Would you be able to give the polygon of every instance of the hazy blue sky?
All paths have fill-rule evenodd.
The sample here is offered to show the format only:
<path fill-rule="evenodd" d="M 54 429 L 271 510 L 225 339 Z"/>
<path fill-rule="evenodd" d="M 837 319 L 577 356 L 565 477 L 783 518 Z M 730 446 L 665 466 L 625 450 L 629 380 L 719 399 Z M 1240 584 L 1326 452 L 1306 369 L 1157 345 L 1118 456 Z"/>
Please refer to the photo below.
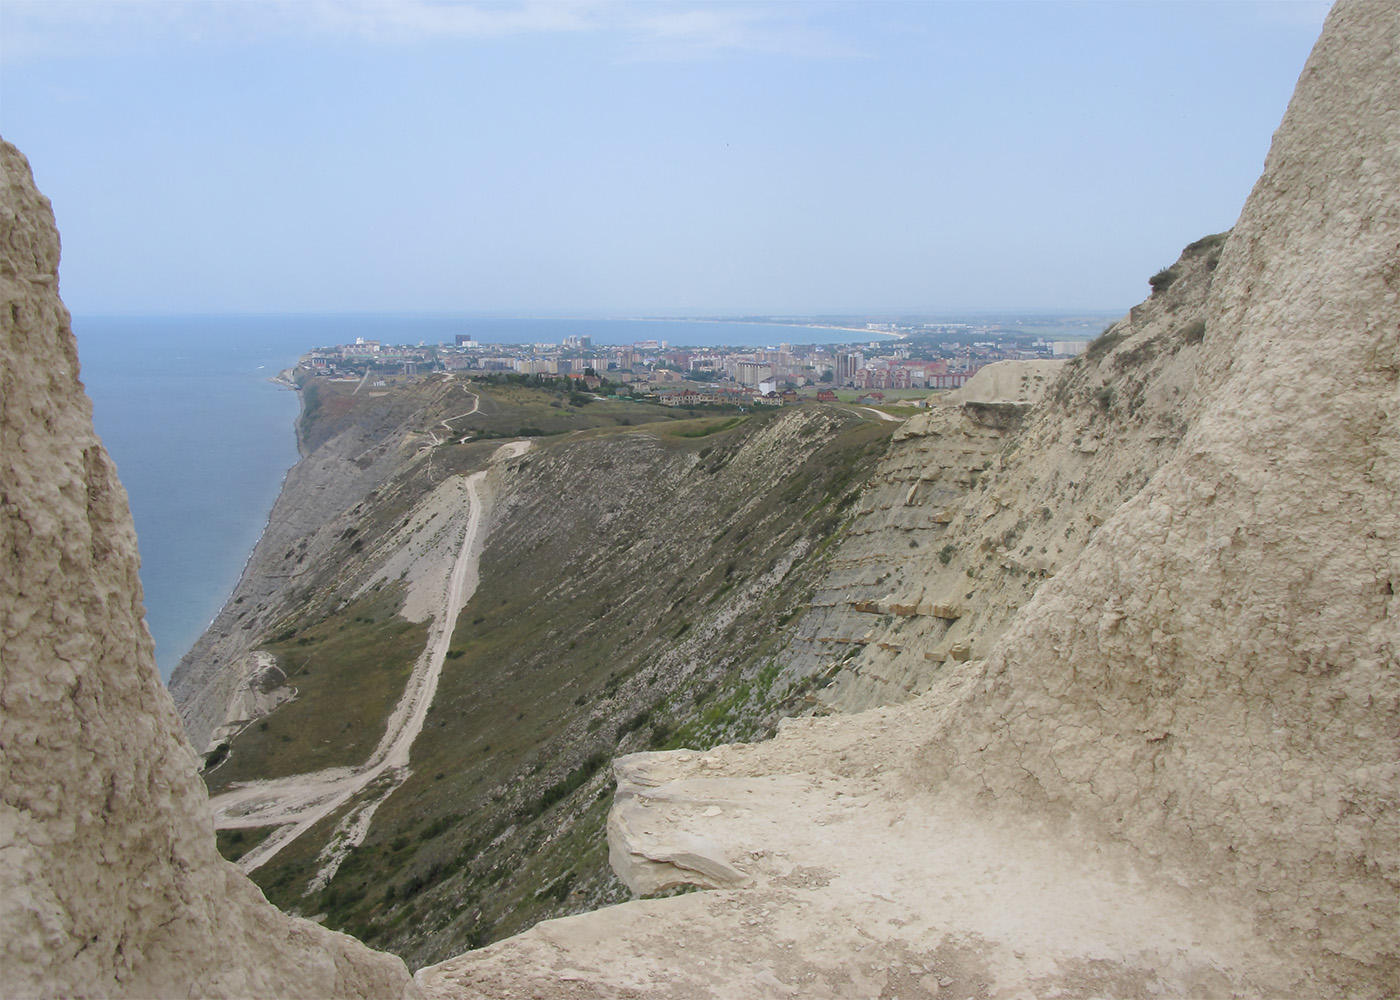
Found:
<path fill-rule="evenodd" d="M 395 3 L 0 0 L 0 133 L 28 154 L 40 187 L 53 200 L 63 237 L 62 293 L 75 313 L 498 310 L 534 314 L 1124 308 L 1146 296 L 1146 278 L 1193 239 L 1233 225 L 1328 7 L 1325 2 L 871 3 Z"/>

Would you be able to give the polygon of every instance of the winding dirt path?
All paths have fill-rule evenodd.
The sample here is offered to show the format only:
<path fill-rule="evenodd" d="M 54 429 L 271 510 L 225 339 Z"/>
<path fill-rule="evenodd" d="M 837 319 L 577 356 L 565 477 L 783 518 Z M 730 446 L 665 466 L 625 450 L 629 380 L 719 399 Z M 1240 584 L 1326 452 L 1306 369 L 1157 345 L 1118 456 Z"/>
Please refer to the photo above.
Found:
<path fill-rule="evenodd" d="M 472 408 L 461 413 L 445 418 L 440 421 L 441 426 L 445 427 L 449 431 L 453 431 L 450 422 L 459 418 L 477 413 L 479 409 L 480 396 L 467 390 L 461 390 L 473 396 L 473 401 Z"/>
<path fill-rule="evenodd" d="M 895 422 L 902 422 L 905 418 L 893 415 L 869 406 L 858 406 L 857 409 L 863 410 L 884 421 Z"/>
<path fill-rule="evenodd" d="M 210 800 L 217 828 L 281 827 L 237 862 L 245 872 L 252 872 L 275 856 L 281 849 L 364 790 L 374 788 L 341 823 L 323 855 L 324 864 L 319 878 L 328 879 L 348 849 L 363 840 L 375 809 L 408 778 L 411 746 L 421 731 L 436 691 L 458 614 L 477 588 L 483 504 L 480 490 L 488 469 L 469 475 L 465 485 L 471 510 L 459 553 L 444 584 L 442 602 L 431 626 L 427 646 L 415 665 L 402 697 L 390 716 L 383 738 L 365 763 L 355 768 L 343 767 L 264 781 L 244 783 Z M 491 456 L 493 464 L 518 456 L 530 448 L 528 440 L 504 444 Z"/>

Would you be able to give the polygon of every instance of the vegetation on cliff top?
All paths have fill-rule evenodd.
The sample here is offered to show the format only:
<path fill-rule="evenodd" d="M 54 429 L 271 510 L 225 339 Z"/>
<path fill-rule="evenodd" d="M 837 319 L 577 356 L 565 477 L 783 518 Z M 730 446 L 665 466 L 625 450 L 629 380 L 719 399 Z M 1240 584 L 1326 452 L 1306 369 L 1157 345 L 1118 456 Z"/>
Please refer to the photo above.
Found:
<path fill-rule="evenodd" d="M 381 397 L 351 396 L 347 384 L 316 387 L 302 439 L 323 442 L 399 414 L 440 439 L 413 474 L 394 477 L 356 508 L 354 535 L 336 539 L 337 564 L 303 587 L 297 607 L 265 641 L 292 670 L 316 670 L 343 656 L 398 678 L 369 644 L 371 637 L 397 635 L 405 647 L 386 658 L 411 665 L 424 639 L 392 614 L 399 589 L 385 584 L 369 605 L 343 604 L 343 589 L 365 572 L 364 561 L 443 475 L 478 467 L 495 445 L 482 439 L 530 424 L 551 432 L 505 473 L 481 567 L 481 584 L 459 619 L 433 708 L 413 750 L 413 776 L 379 808 L 369 835 L 323 891 L 308 892 L 318 853 L 339 817 L 332 815 L 253 875 L 272 900 L 423 964 L 515 932 L 547 917 L 586 909 L 625 895 L 608 868 L 603 829 L 611 797 L 610 759 L 633 750 L 761 738 L 779 718 L 809 708 L 816 678 L 783 675 L 774 662 L 821 574 L 822 561 L 895 426 L 833 405 L 720 416 L 612 400 L 573 407 L 564 393 L 511 383 L 399 386 Z M 342 727 L 387 699 L 358 675 L 323 672 L 325 682 L 344 681 L 334 693 L 304 694 L 240 735 L 229 762 L 209 775 L 214 786 L 270 766 L 280 773 L 321 766 L 334 751 L 342 762 L 370 747 Z M 292 722 L 304 741 L 331 740 L 319 754 L 291 754 Z M 247 849 L 252 830 L 238 843 L 221 838 L 230 855 Z M 333 705 L 330 722 L 316 708 Z"/>

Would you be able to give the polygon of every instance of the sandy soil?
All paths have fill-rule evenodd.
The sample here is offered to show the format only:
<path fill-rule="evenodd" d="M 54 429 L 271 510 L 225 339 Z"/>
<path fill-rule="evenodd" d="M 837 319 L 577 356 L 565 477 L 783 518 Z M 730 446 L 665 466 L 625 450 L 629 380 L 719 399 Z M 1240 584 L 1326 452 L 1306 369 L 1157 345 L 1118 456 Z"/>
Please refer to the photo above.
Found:
<path fill-rule="evenodd" d="M 440 583 L 440 601 L 425 651 L 416 664 L 402 697 L 389 718 L 384 737 L 364 764 L 354 768 L 335 768 L 273 780 L 243 783 L 211 800 L 217 828 L 244 828 L 276 825 L 281 827 L 238 862 L 244 871 L 253 871 L 274 857 L 282 848 L 366 788 L 374 793 L 357 805 L 341 824 L 322 858 L 321 880 L 329 880 L 347 850 L 363 839 L 375 809 L 408 777 L 411 746 L 422 728 L 435 694 L 458 613 L 476 590 L 482 538 L 483 495 L 487 471 L 466 477 L 465 488 L 470 510 L 465 532 L 450 573 Z M 493 454 L 492 463 L 519 456 L 530 448 L 528 440 L 504 445 Z"/>
<path fill-rule="evenodd" d="M 1281 996 L 1283 986 L 1306 975 L 1252 934 L 1250 915 L 1213 896 L 1209 887 L 1161 877 L 1123 847 L 1079 839 L 1064 827 L 996 804 L 911 792 L 908 776 L 887 763 L 909 757 L 927 709 L 919 705 L 826 722 L 791 724 L 769 743 L 626 757 L 616 763 L 620 787 L 608 834 L 616 870 L 644 893 L 686 880 L 719 888 L 674 898 L 637 901 L 539 924 L 526 933 L 419 971 L 416 980 L 427 997 L 461 1000 L 514 995 L 574 1000 L 635 996 L 718 1000 L 737 997 L 932 998 L 1019 1000 L 1051 996 Z"/>

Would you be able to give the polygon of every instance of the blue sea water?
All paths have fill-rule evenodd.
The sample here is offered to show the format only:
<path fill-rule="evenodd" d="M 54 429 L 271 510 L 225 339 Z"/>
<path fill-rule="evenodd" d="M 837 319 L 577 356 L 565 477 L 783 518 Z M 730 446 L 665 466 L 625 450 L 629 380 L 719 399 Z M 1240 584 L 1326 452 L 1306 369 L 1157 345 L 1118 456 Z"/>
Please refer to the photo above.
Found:
<path fill-rule="evenodd" d="M 138 535 L 148 624 L 155 639 L 157 663 L 165 680 L 225 602 L 261 532 L 285 474 L 298 458 L 293 425 L 298 409 L 297 394 L 267 380 L 294 363 L 305 349 L 296 330 L 242 320 L 98 319 L 75 317 L 82 378 L 94 403 L 94 423 L 127 490 Z"/>
<path fill-rule="evenodd" d="M 293 426 L 298 410 L 297 394 L 268 381 L 310 348 L 352 342 L 357 336 L 389 343 L 452 343 L 459 333 L 485 343 L 558 343 L 568 336 L 591 336 L 595 345 L 620 345 L 646 340 L 668 341 L 672 346 L 742 346 L 869 341 L 868 333 L 776 325 L 694 321 L 363 316 L 238 317 L 74 318 L 83 380 L 94 403 L 94 422 L 128 492 L 140 546 L 148 625 L 154 637 L 160 674 L 166 679 L 229 597 L 260 534 L 287 470 L 298 460 Z"/>

